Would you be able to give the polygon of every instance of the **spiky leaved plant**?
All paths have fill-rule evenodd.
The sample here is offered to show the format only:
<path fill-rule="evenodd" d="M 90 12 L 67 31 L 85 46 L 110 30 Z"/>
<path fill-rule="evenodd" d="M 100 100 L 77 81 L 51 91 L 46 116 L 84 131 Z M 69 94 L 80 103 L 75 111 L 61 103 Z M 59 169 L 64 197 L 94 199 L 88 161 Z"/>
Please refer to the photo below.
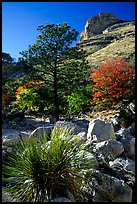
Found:
<path fill-rule="evenodd" d="M 51 139 L 52 140 L 48 141 L 46 136 L 35 139 L 33 137 L 29 137 L 26 141 L 21 141 L 17 144 L 14 144 L 14 151 L 8 155 L 7 160 L 3 165 L 3 174 L 9 177 L 2 180 L 7 181 L 13 180 L 6 188 L 6 191 L 9 192 L 13 200 L 17 200 L 25 202 L 37 202 L 50 201 L 51 197 L 57 195 L 67 189 L 74 197 L 77 200 L 86 195 L 82 189 L 84 178 L 82 170 L 87 170 L 92 168 L 96 163 L 94 159 L 89 158 L 89 152 L 85 148 L 87 144 L 81 142 L 81 139 L 78 135 L 72 136 L 70 130 L 57 127 L 52 131 L 51 135 Z"/>

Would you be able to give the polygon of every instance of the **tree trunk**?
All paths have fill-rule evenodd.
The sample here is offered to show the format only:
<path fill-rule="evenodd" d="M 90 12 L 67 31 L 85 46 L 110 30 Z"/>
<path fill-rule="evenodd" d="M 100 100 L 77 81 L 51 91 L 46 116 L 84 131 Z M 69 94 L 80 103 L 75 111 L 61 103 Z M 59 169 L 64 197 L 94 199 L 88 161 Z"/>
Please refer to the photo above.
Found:
<path fill-rule="evenodd" d="M 54 74 L 54 104 L 55 110 L 54 115 L 57 122 L 59 119 L 59 105 L 58 101 L 57 86 L 57 55 L 55 59 Z"/>

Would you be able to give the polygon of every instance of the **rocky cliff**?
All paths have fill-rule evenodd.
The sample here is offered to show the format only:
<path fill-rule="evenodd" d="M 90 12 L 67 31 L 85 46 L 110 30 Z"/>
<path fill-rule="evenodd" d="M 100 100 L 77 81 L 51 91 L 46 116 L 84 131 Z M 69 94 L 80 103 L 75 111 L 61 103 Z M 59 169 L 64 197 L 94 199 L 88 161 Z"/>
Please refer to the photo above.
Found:
<path fill-rule="evenodd" d="M 97 67 L 101 65 L 106 59 L 118 56 L 120 56 L 128 58 L 134 53 L 135 53 L 135 22 L 133 21 L 126 21 L 118 19 L 113 13 L 100 13 L 100 14 L 94 17 L 89 18 L 86 24 L 84 29 L 80 35 L 80 39 L 78 43 L 77 44 L 78 47 L 83 49 L 86 50 L 87 54 L 87 59 L 92 66 Z"/>
<path fill-rule="evenodd" d="M 98 34 L 101 34 L 103 30 L 104 30 L 108 27 L 116 23 L 120 23 L 125 21 L 121 20 L 119 20 L 114 14 L 110 12 L 109 13 L 105 13 L 101 12 L 103 13 L 98 13 L 100 14 L 94 17 L 89 18 L 87 22 L 86 23 L 85 28 L 82 32 L 80 36 L 80 42 L 84 40 L 87 40 L 88 38 Z"/>

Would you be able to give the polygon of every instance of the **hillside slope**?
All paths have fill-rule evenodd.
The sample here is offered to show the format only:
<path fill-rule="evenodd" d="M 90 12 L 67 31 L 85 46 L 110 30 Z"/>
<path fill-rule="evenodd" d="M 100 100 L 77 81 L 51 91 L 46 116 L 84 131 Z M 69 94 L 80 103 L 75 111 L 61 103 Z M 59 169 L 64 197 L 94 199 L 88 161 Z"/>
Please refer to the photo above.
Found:
<path fill-rule="evenodd" d="M 90 65 L 97 68 L 107 59 L 111 59 L 113 57 L 119 56 L 128 58 L 133 54 L 135 53 L 135 22 L 133 21 L 126 21 L 128 22 L 117 23 L 112 25 L 108 27 L 102 32 L 99 34 L 90 35 L 85 39 L 81 38 L 79 42 L 75 45 L 87 51 L 87 59 L 88 60 Z M 90 33 L 92 31 L 88 30 L 89 34 Z"/>

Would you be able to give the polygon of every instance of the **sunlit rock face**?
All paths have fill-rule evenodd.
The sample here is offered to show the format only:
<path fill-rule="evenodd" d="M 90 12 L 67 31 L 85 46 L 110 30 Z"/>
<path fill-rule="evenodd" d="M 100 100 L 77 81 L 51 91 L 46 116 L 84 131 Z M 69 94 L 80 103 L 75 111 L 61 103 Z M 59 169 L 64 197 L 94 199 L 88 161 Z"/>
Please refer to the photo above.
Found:
<path fill-rule="evenodd" d="M 106 13 L 102 12 L 100 13 L 99 14 L 99 15 L 92 17 L 90 17 L 86 23 L 85 28 L 81 33 L 80 38 L 80 42 L 84 40 L 86 40 L 91 37 L 95 35 L 101 34 L 106 28 L 114 24 L 124 22 L 124 21 L 117 18 L 113 13 L 110 12 Z"/>

